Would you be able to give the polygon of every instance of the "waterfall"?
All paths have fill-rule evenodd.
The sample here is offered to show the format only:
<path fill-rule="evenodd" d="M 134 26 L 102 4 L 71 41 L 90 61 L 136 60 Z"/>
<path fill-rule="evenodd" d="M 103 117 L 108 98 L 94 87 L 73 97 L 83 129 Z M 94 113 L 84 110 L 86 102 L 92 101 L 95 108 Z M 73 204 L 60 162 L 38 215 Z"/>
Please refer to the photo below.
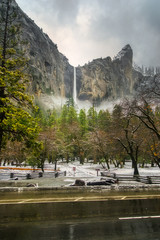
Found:
<path fill-rule="evenodd" d="M 77 96 L 76 83 L 76 67 L 74 67 L 74 79 L 73 92 L 73 98 L 75 105 L 77 101 Z"/>

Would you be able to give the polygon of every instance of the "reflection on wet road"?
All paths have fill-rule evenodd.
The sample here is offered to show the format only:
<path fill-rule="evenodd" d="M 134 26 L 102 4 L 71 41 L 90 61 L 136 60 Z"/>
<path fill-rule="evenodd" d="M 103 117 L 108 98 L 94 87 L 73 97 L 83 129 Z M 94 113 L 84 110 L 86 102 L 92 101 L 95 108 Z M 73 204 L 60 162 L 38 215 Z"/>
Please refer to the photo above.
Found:
<path fill-rule="evenodd" d="M 145 239 L 154 240 L 160 240 L 160 222 L 158 218 L 151 217 L 153 218 L 129 219 L 117 219 L 119 218 L 112 219 L 108 219 L 82 220 L 80 219 L 73 222 L 66 221 L 56 222 L 51 221 L 47 222 L 16 223 L 4 224 L 0 224 L 0 239 L 3 240 L 39 240 L 101 240 L 137 240 L 147 240 Z"/>

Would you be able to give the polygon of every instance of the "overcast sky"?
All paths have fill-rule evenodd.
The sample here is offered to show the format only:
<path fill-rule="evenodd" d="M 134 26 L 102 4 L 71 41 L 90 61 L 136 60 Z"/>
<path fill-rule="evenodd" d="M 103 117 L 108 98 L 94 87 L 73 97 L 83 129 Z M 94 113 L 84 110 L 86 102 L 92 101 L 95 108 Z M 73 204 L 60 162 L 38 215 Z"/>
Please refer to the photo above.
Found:
<path fill-rule="evenodd" d="M 58 45 L 58 49 L 68 58 L 70 63 L 75 66 L 79 64 L 82 65 L 96 58 L 110 56 L 113 58 L 121 49 L 125 44 L 130 44 L 133 50 L 134 56 L 134 61 L 141 66 L 142 64 L 148 66 L 160 66 L 160 0 L 16 0 L 23 11 L 27 13 L 44 32 L 48 34 L 51 39 Z"/>

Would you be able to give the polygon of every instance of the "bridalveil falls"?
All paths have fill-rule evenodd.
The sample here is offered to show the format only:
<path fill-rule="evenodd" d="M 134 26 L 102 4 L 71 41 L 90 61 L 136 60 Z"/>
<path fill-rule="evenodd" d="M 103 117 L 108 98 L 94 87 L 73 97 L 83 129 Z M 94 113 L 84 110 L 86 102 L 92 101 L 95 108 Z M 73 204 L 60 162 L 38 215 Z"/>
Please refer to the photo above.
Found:
<path fill-rule="evenodd" d="M 76 83 L 76 67 L 74 67 L 74 77 L 73 90 L 73 98 L 75 105 L 77 102 L 77 96 Z"/>

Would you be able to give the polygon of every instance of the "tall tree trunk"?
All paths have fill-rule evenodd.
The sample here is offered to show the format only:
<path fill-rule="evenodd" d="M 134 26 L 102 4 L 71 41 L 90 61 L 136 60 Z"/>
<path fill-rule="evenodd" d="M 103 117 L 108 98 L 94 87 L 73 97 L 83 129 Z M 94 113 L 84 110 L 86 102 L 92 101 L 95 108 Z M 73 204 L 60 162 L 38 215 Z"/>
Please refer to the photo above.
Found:
<path fill-rule="evenodd" d="M 134 170 L 134 176 L 135 176 L 139 175 L 138 166 L 137 167 L 137 162 L 133 156 L 131 156 L 131 158 Z"/>
<path fill-rule="evenodd" d="M 44 160 L 41 160 L 41 169 L 43 173 L 44 171 Z"/>
<path fill-rule="evenodd" d="M 110 169 L 110 164 L 109 166 L 108 158 L 105 157 L 105 161 L 107 165 L 107 168 Z"/>
<path fill-rule="evenodd" d="M 154 159 L 159 168 L 160 168 L 160 159 L 158 158 L 156 158 Z"/>
<path fill-rule="evenodd" d="M 3 131 L 0 127 L 0 151 L 1 153 L 2 145 L 3 133 Z M 0 103 L 0 105 L 1 105 L 1 104 Z"/>
<path fill-rule="evenodd" d="M 80 155 L 80 164 L 84 164 L 84 156 Z"/>
<path fill-rule="evenodd" d="M 57 171 L 57 159 L 55 159 L 55 165 L 54 170 Z"/>

